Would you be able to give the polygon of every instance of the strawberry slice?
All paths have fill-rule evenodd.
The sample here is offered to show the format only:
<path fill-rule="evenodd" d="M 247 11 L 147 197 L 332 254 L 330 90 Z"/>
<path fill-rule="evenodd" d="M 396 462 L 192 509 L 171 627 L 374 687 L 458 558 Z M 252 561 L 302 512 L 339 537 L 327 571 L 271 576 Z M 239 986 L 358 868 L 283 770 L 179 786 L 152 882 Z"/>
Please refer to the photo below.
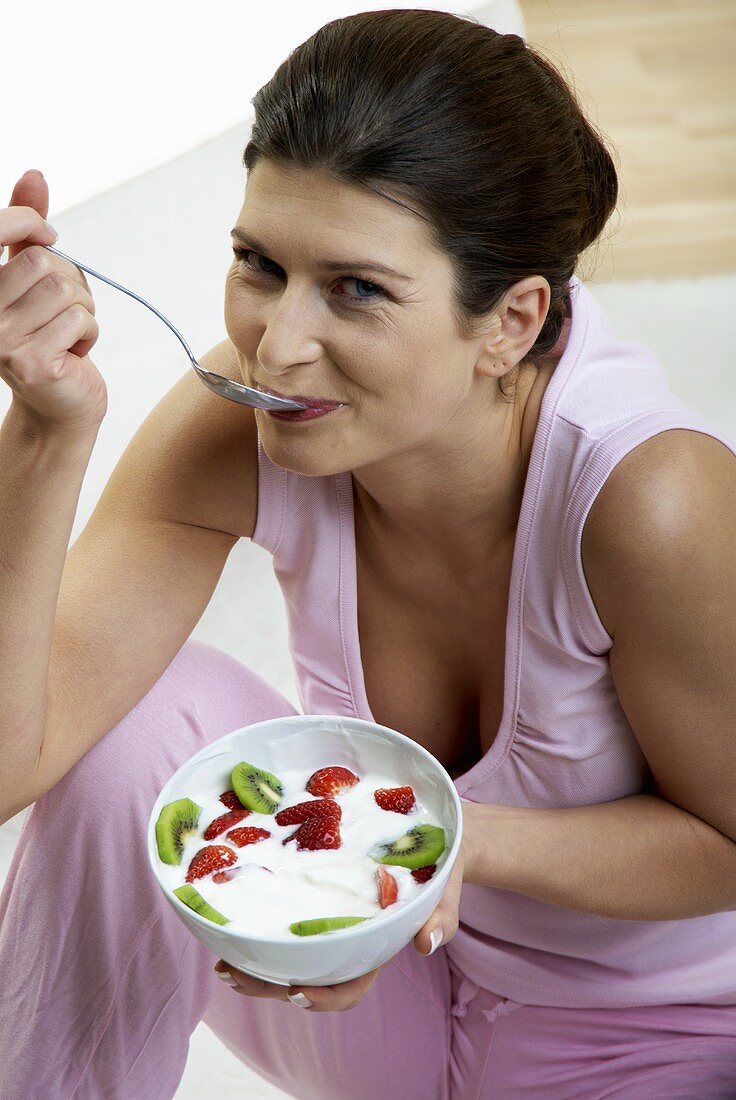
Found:
<path fill-rule="evenodd" d="M 245 866 L 261 868 L 271 874 L 275 873 L 270 869 L 262 865 L 250 864 L 236 866 L 223 871 L 215 872 L 212 877 L 214 882 L 221 883 L 230 881 L 240 876 L 243 873 Z"/>
<path fill-rule="evenodd" d="M 308 792 L 316 796 L 325 797 L 333 796 L 342 790 L 352 787 L 360 781 L 348 768 L 337 766 L 328 766 L 313 773 L 307 782 L 305 788 Z"/>
<path fill-rule="evenodd" d="M 221 871 L 215 872 L 212 876 L 214 882 L 221 883 L 233 880 L 238 877 L 242 872 L 242 866 L 237 866 Z"/>
<path fill-rule="evenodd" d="M 241 809 L 243 806 L 234 790 L 229 790 L 220 794 L 220 801 L 227 807 L 232 810 Z"/>
<path fill-rule="evenodd" d="M 205 840 L 212 840 L 228 829 L 234 826 L 250 814 L 250 811 L 242 806 L 238 809 L 231 810 L 213 820 L 206 828 L 203 835 Z"/>
<path fill-rule="evenodd" d="M 339 827 L 340 823 L 336 816 L 331 815 L 323 818 L 313 817 L 308 819 L 292 834 L 282 842 L 284 846 L 292 840 L 296 839 L 298 850 L 335 849 L 341 847 L 341 840 Z"/>
<path fill-rule="evenodd" d="M 230 841 L 240 848 L 250 844 L 255 843 L 267 838 L 271 835 L 269 831 L 258 827 L 242 827 L 233 829 L 227 834 L 226 839 Z"/>
<path fill-rule="evenodd" d="M 185 880 L 188 883 L 235 863 L 237 859 L 236 851 L 225 845 L 209 845 L 199 850 L 190 863 Z"/>
<path fill-rule="evenodd" d="M 436 864 L 431 864 L 411 871 L 412 877 L 420 884 L 429 880 L 434 874 L 436 870 Z"/>
<path fill-rule="evenodd" d="M 398 884 L 395 878 L 383 867 L 377 868 L 378 894 L 378 900 L 381 908 L 384 909 L 395 902 L 398 896 Z"/>
<path fill-rule="evenodd" d="M 339 820 L 342 814 L 342 809 L 334 799 L 321 798 L 296 804 L 278 812 L 275 816 L 276 824 L 283 825 L 300 824 L 312 817 L 320 818 L 334 816 Z"/>
<path fill-rule="evenodd" d="M 395 788 L 380 788 L 374 791 L 374 798 L 378 805 L 385 810 L 406 814 L 410 813 L 416 806 L 413 790 L 411 786 L 402 786 Z"/>

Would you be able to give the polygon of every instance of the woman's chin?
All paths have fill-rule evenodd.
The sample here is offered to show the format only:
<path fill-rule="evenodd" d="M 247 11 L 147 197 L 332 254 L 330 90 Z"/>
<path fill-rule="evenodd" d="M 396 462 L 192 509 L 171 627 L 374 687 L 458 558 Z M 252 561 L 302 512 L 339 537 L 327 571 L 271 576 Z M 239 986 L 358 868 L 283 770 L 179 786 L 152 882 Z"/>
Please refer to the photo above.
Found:
<path fill-rule="evenodd" d="M 347 438 L 341 433 L 329 439 L 318 440 L 307 432 L 291 432 L 289 424 L 286 431 L 280 430 L 281 424 L 276 424 L 266 415 L 267 423 L 261 425 L 259 416 L 259 434 L 263 448 L 269 459 L 276 465 L 291 472 L 312 477 L 334 475 L 352 470 L 355 464 L 353 457 L 355 451 L 349 446 Z"/>

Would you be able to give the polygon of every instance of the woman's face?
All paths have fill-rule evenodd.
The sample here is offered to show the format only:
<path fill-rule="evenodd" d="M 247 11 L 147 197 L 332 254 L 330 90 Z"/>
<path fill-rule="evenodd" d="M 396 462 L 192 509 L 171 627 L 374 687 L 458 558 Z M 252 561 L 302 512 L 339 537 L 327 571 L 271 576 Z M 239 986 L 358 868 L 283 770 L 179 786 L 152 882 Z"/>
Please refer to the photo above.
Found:
<path fill-rule="evenodd" d="M 256 411 L 260 437 L 271 460 L 286 469 L 316 477 L 352 470 L 437 443 L 455 428 L 470 403 L 479 343 L 457 335 L 451 309 L 451 270 L 448 259 L 428 240 L 424 221 L 410 211 L 364 189 L 336 181 L 326 174 L 259 161 L 250 173 L 233 244 L 238 250 L 226 279 L 225 320 L 228 336 L 237 350 L 245 383 L 288 397 L 304 396 L 342 402 L 342 407 L 326 415 L 303 421 L 281 420 L 264 411 Z M 392 267 L 395 276 L 371 269 L 370 263 Z"/>

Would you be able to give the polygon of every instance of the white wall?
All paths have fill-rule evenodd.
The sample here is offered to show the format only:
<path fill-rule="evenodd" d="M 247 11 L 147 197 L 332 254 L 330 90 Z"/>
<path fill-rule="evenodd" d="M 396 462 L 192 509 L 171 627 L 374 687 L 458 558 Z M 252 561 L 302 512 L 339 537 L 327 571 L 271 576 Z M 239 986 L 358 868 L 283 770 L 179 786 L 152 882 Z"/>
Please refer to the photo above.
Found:
<path fill-rule="evenodd" d="M 492 0 L 484 5 L 437 0 L 397 3 L 354 0 L 269 0 L 268 4 L 244 0 L 219 0 L 205 5 L 194 0 L 128 0 L 122 5 L 99 4 L 99 0 L 13 2 L 7 2 L 0 18 L 2 98 L 2 141 L 0 145 L 0 206 L 9 200 L 13 184 L 28 168 L 40 169 L 50 185 L 50 221 L 62 212 L 158 166 L 243 122 L 253 96 L 291 51 L 326 22 L 360 11 L 402 7 L 444 10 L 466 15 L 474 9 L 493 13 L 492 25 L 502 32 L 522 32 L 523 21 L 515 0 Z"/>

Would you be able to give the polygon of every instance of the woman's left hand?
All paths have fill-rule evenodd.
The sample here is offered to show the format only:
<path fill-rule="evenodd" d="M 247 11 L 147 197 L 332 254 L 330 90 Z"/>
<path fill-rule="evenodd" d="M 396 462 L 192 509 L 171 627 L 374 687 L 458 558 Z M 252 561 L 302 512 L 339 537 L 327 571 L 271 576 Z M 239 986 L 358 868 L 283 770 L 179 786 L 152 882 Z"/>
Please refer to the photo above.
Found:
<path fill-rule="evenodd" d="M 334 985 L 285 987 L 253 977 L 220 960 L 215 969 L 218 974 L 227 973 L 236 984 L 233 988 L 244 995 L 273 999 L 286 1000 L 301 994 L 311 1002 L 308 1006 L 302 1002 L 301 1006 L 313 1012 L 323 1012 L 347 1010 L 356 1006 L 374 983 L 381 970 L 390 960 L 373 970 L 352 980 Z M 463 834 L 460 850 L 439 903 L 413 940 L 415 948 L 420 954 L 427 956 L 441 943 L 446 944 L 456 934 L 459 924 L 459 907 L 461 890 L 467 865 L 468 843 L 468 816 L 465 808 L 470 804 L 463 802 Z M 434 945 L 431 938 L 433 932 L 442 934 Z M 300 1004 L 299 1000 L 291 1003 Z"/>

